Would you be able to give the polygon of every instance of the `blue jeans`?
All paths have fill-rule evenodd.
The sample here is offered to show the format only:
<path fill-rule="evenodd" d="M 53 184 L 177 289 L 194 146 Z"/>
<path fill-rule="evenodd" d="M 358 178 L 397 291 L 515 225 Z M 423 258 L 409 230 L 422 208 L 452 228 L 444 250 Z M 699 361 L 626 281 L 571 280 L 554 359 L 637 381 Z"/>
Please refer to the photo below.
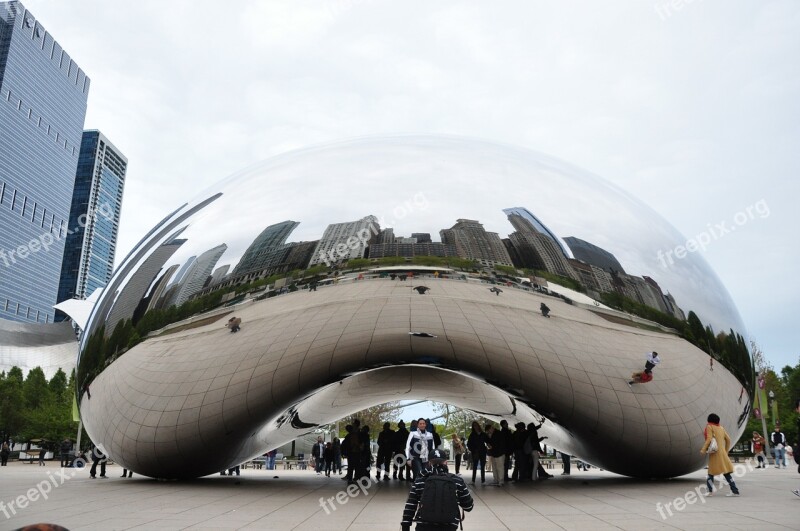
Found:
<path fill-rule="evenodd" d="M 733 494 L 739 494 L 739 491 L 730 473 L 724 473 L 723 476 L 729 485 Z M 707 487 L 709 493 L 713 492 L 713 482 L 714 476 L 708 474 L 706 483 Z"/>
<path fill-rule="evenodd" d="M 322 457 L 315 457 L 315 471 L 320 474 L 323 469 L 323 463 L 324 461 Z"/>
<path fill-rule="evenodd" d="M 775 461 L 775 466 L 778 467 L 782 465 L 785 467 L 784 457 L 785 449 L 783 448 L 775 448 L 773 449 Z"/>

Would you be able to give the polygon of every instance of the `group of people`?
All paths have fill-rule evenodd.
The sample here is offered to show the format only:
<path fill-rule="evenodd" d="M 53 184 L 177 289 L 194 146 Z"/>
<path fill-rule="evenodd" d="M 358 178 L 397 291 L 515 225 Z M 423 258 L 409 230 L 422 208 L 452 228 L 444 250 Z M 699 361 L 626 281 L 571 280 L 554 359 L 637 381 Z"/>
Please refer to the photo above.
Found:
<path fill-rule="evenodd" d="M 516 423 L 513 433 L 506 420 L 502 420 L 499 429 L 491 422 L 482 427 L 479 422 L 473 421 L 466 445 L 471 457 L 472 467 L 472 485 L 476 482 L 478 472 L 480 471 L 481 483 L 485 483 L 485 465 L 488 458 L 491 462 L 493 481 L 490 485 L 501 486 L 509 481 L 523 482 L 552 477 L 539 462 L 539 455 L 542 450 L 540 444 L 547 437 L 540 437 L 538 431 L 542 424 L 530 423 L 526 426 L 523 422 Z M 515 465 L 510 475 L 512 458 Z"/>
<path fill-rule="evenodd" d="M 322 437 L 318 437 L 317 441 L 312 449 L 312 458 L 314 461 L 314 468 L 318 476 L 324 474 L 330 478 L 331 472 L 337 474 L 342 474 L 342 447 L 341 442 L 338 437 L 328 442 L 324 442 Z"/>
<path fill-rule="evenodd" d="M 776 426 L 770 436 L 771 449 L 775 468 L 788 468 L 788 460 L 794 453 L 791 446 L 787 444 L 786 438 L 785 434 L 781 431 L 780 426 Z M 755 431 L 752 432 L 751 451 L 756 458 L 758 463 L 757 469 L 766 469 L 769 465 L 766 455 L 767 441 L 762 435 Z"/>

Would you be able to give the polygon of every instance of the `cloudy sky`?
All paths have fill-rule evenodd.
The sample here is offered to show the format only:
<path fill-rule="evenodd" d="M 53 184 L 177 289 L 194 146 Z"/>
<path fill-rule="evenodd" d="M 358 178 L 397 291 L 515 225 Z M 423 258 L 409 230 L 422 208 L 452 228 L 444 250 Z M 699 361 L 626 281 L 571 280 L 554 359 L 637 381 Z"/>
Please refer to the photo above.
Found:
<path fill-rule="evenodd" d="M 800 151 L 800 3 L 794 1 L 664 0 L 451 2 L 364 0 L 301 1 L 165 1 L 25 0 L 25 4 L 92 79 L 86 128 L 100 128 L 129 159 L 118 259 L 154 224 L 195 192 L 244 167 L 286 150 L 355 136 L 401 133 L 457 134 L 513 144 L 550 154 L 604 177 L 649 204 L 688 238 L 715 232 L 704 256 L 730 291 L 750 333 L 777 368 L 798 362 L 800 339 L 796 308 L 800 287 L 795 271 L 800 258 L 798 210 Z M 722 234 L 713 228 L 722 223 L 737 230 Z M 749 206 L 752 214 L 738 226 Z"/>

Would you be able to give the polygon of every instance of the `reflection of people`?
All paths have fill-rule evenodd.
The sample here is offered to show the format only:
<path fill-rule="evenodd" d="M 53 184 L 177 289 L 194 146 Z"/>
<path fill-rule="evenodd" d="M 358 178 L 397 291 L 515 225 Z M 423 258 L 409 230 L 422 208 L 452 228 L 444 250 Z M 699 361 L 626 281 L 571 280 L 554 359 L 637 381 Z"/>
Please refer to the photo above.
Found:
<path fill-rule="evenodd" d="M 704 432 L 705 442 L 701 450 L 701 454 L 706 454 L 713 441 L 716 441 L 717 451 L 709 454 L 708 464 L 707 489 L 705 496 L 712 496 L 714 476 L 722 474 L 730 487 L 731 492 L 725 496 L 739 496 L 739 491 L 731 475 L 733 471 L 733 466 L 728 456 L 728 450 L 731 445 L 731 440 L 727 432 L 720 424 L 720 417 L 713 413 L 708 416 L 708 423 Z"/>
<path fill-rule="evenodd" d="M 540 310 L 543 316 L 549 318 L 550 309 L 543 301 L 540 305 Z"/>
<path fill-rule="evenodd" d="M 652 371 L 653 368 L 661 362 L 661 360 L 657 352 L 654 351 L 647 354 L 645 360 L 646 361 L 645 366 L 645 371 Z"/>
<path fill-rule="evenodd" d="M 426 292 L 430 290 L 431 289 L 425 286 L 417 286 L 413 288 L 413 289 L 417 291 L 420 295 L 424 295 Z"/>
<path fill-rule="evenodd" d="M 502 290 L 496 287 L 493 287 L 489 289 L 489 291 L 495 293 L 498 297 L 501 292 L 502 294 Z"/>
<path fill-rule="evenodd" d="M 228 321 L 226 325 L 230 330 L 232 334 L 233 333 L 237 332 L 240 330 L 240 326 L 242 321 L 242 319 L 238 317 L 231 317 Z"/>
<path fill-rule="evenodd" d="M 647 370 L 640 372 L 636 372 L 632 374 L 632 380 L 628 381 L 629 386 L 640 383 L 646 383 L 652 381 L 653 377 L 652 375 L 652 371 Z"/>

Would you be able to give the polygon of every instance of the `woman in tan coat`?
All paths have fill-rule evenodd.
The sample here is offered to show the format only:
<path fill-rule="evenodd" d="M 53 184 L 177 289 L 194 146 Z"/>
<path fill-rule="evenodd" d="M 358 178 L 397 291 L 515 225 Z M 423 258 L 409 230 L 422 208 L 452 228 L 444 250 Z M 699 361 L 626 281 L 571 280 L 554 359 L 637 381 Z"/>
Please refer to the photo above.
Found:
<path fill-rule="evenodd" d="M 706 454 L 712 441 L 715 440 L 718 448 L 716 452 L 710 453 L 708 461 L 707 492 L 704 496 L 712 496 L 714 476 L 722 474 L 730 487 L 731 492 L 725 496 L 734 496 L 738 497 L 740 493 L 731 475 L 734 469 L 733 465 L 728 456 L 728 450 L 731 445 L 731 440 L 725 429 L 720 424 L 720 419 L 718 415 L 712 413 L 707 418 L 708 423 L 704 431 L 705 442 L 701 450 L 701 454 Z"/>

